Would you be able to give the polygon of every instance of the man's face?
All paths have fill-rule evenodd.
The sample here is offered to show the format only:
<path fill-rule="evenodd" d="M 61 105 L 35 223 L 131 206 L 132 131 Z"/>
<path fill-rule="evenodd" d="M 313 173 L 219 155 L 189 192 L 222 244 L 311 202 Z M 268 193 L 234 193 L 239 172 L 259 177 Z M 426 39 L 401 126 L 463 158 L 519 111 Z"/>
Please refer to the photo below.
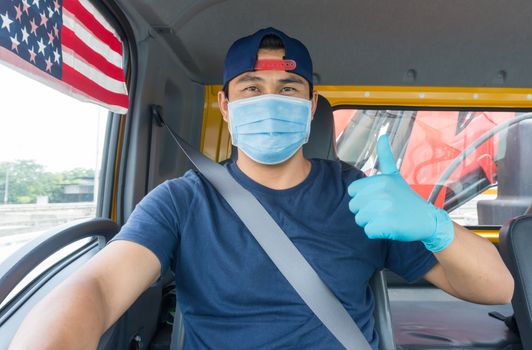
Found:
<path fill-rule="evenodd" d="M 218 94 L 218 101 L 221 112 L 225 121 L 228 122 L 228 102 L 257 96 L 265 94 L 278 94 L 286 96 L 309 99 L 310 93 L 309 83 L 303 78 L 296 74 L 278 70 L 263 70 L 261 71 L 247 72 L 240 75 L 231 80 L 228 85 L 228 91 L 230 99 L 229 100 L 221 90 Z M 282 60 L 285 52 L 284 49 L 275 50 L 261 49 L 258 52 L 258 59 L 277 59 Z M 317 92 L 312 92 L 312 114 L 314 114 L 317 100 Z"/>

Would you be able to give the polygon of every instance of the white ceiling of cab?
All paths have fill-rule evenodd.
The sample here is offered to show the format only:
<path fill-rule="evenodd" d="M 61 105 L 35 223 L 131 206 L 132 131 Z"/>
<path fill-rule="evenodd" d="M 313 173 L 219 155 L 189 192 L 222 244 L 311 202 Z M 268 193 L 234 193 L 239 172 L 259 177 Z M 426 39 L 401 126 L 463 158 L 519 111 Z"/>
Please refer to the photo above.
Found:
<path fill-rule="evenodd" d="M 273 26 L 304 42 L 313 56 L 315 70 L 320 83 L 331 84 L 413 85 L 532 86 L 532 28 L 529 24 L 532 17 L 532 1 L 526 0 L 403 0 L 227 0 L 122 0 L 123 6 L 134 6 L 153 27 L 157 29 L 180 58 L 192 77 L 202 83 L 220 83 L 225 52 L 234 40 L 264 27 Z M 415 80 L 408 74 L 409 70 L 415 70 Z"/>

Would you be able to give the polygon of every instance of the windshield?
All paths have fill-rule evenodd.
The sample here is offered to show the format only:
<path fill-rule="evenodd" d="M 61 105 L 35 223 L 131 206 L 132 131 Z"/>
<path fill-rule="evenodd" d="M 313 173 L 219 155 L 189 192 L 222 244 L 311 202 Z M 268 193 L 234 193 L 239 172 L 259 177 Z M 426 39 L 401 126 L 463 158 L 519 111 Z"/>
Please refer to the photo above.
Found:
<path fill-rule="evenodd" d="M 101 163 L 108 115 L 108 110 L 98 106 L 78 101 L 24 76 L 0 64 L 0 75 L 6 84 L 0 86 L 0 95 L 3 101 L 0 116 L 0 263 L 27 242 L 53 227 L 75 220 L 95 216 Z"/>
<path fill-rule="evenodd" d="M 375 144 L 379 136 L 387 132 L 402 176 L 418 194 L 449 212 L 454 220 L 463 225 L 474 226 L 499 226 L 509 219 L 527 211 L 532 202 L 532 186 L 526 182 L 526 174 L 532 170 L 532 157 L 526 157 L 526 151 L 532 149 L 532 139 L 526 137 L 532 130 L 532 113 L 481 111 L 394 110 L 354 109 L 339 109 L 334 112 L 336 129 L 338 155 L 342 160 L 359 168 L 369 175 L 374 173 L 376 159 Z"/>

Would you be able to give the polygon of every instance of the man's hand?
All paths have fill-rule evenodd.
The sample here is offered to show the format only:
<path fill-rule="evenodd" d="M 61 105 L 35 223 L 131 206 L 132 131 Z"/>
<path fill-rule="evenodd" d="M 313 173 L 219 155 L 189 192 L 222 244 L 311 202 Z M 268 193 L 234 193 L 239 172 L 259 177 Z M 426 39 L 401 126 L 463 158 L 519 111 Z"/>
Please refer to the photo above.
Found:
<path fill-rule="evenodd" d="M 413 191 L 400 174 L 396 166 L 394 158 L 390 148 L 387 135 L 382 135 L 377 142 L 378 166 L 381 174 L 354 181 L 348 188 L 348 193 L 352 198 L 349 203 L 349 209 L 355 216 L 356 223 L 363 228 L 368 237 L 374 239 L 390 239 L 402 241 L 422 241 L 427 249 L 433 252 L 441 251 L 450 245 L 454 237 L 454 228 L 451 220 L 445 211 L 435 207 L 426 201 Z"/>
<path fill-rule="evenodd" d="M 416 194 L 399 174 L 386 135 L 378 139 L 377 150 L 381 174 L 358 180 L 350 184 L 348 191 L 352 198 L 349 204 L 350 210 L 354 213 L 357 224 L 363 227 L 369 238 L 381 238 L 405 241 L 422 241 L 428 249 L 434 252 L 438 262 L 424 277 L 430 282 L 449 293 L 463 299 L 478 303 L 495 304 L 508 303 L 512 297 L 514 285 L 513 279 L 494 246 L 490 242 L 458 225 L 454 225 L 445 211 L 435 207 Z"/>

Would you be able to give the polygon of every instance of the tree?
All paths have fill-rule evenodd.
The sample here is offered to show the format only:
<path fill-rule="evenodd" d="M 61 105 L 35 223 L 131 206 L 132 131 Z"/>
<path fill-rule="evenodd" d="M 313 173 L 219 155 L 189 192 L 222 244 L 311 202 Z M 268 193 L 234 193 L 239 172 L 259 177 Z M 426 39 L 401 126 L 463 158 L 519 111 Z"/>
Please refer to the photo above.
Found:
<path fill-rule="evenodd" d="M 77 168 L 57 173 L 46 172 L 43 165 L 37 163 L 33 160 L 17 160 L 12 162 L 4 162 L 0 163 L 0 202 L 4 202 L 7 181 L 7 203 L 16 204 L 35 203 L 38 196 L 48 196 L 50 202 L 58 202 L 63 201 L 63 187 L 67 184 L 77 184 L 83 178 L 94 178 L 94 169 Z"/>
<path fill-rule="evenodd" d="M 76 181 L 82 178 L 94 178 L 94 169 L 79 168 L 75 168 L 70 170 L 64 171 L 60 173 L 63 178 L 63 180 L 68 182 L 71 183 L 76 183 Z M 70 181 L 75 181 L 73 182 Z"/>
<path fill-rule="evenodd" d="M 57 189 L 58 185 L 54 174 L 45 171 L 43 166 L 37 163 L 33 160 L 17 160 L 12 162 L 4 162 L 0 163 L 0 177 L 3 181 L 1 188 L 0 195 L 3 201 L 5 197 L 6 187 L 8 193 L 7 197 L 8 203 L 15 203 L 19 204 L 28 203 L 34 203 L 38 196 L 46 195 L 51 192 Z"/>

